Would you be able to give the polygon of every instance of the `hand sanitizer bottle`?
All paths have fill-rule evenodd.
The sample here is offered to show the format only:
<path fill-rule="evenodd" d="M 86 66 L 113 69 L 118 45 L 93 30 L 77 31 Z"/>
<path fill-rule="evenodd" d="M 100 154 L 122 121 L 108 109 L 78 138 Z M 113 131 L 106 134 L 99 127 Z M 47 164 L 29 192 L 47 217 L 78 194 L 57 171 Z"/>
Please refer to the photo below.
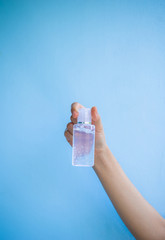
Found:
<path fill-rule="evenodd" d="M 75 166 L 86 166 L 90 167 L 94 166 L 94 160 L 95 140 L 95 125 L 91 125 L 91 109 L 89 108 L 80 108 L 79 111 L 79 115 L 77 120 L 77 124 L 73 124 L 73 139 L 72 158 L 72 165 Z"/>

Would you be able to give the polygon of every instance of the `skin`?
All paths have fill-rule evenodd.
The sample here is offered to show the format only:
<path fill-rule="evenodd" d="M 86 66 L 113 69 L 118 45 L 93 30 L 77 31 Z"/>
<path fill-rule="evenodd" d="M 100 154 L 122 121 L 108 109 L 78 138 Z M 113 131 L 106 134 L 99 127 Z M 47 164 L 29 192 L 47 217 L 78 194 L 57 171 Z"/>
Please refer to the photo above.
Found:
<path fill-rule="evenodd" d="M 116 210 L 130 231 L 136 239 L 155 240 L 165 240 L 165 220 L 143 197 L 140 193 L 131 182 L 126 175 L 112 153 L 108 147 L 106 141 L 103 127 L 100 116 L 95 106 L 91 108 L 92 122 L 95 126 L 95 163 L 93 167 L 94 170 L 101 182 L 107 194 L 114 206 Z M 71 146 L 72 146 L 73 136 L 73 125 L 77 123 L 78 109 L 84 107 L 84 106 L 76 102 L 71 105 L 71 113 L 72 113 L 70 118 L 71 122 L 68 123 L 64 133 L 64 135 Z"/>

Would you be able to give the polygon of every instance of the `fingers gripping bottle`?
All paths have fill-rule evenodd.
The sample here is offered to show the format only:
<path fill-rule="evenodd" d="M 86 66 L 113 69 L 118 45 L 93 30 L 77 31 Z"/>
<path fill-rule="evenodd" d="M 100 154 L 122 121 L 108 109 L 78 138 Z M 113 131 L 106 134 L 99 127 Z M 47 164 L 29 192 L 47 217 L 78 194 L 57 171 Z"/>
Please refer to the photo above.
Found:
<path fill-rule="evenodd" d="M 75 166 L 85 166 L 90 167 L 94 166 L 94 159 L 95 139 L 95 125 L 91 125 L 91 109 L 89 108 L 80 108 L 79 111 L 79 115 L 77 120 L 77 124 L 73 124 L 73 139 L 72 158 L 72 165 Z"/>

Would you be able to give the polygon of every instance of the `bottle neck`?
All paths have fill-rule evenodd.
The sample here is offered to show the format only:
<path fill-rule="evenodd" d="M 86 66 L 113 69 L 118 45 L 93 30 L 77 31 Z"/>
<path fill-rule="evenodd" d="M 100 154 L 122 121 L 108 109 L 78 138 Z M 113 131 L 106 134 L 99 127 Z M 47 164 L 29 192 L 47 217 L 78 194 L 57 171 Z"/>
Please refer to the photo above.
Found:
<path fill-rule="evenodd" d="M 91 122 L 77 122 L 77 124 L 91 124 Z"/>

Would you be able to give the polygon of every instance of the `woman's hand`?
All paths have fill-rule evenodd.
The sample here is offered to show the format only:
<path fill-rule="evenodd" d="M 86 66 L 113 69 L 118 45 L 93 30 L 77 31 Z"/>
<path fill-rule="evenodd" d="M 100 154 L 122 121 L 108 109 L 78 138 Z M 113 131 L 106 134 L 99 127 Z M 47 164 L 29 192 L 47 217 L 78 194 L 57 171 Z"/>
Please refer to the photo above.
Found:
<path fill-rule="evenodd" d="M 165 239 L 165 221 L 160 215 L 142 196 L 128 178 L 111 152 L 107 146 L 102 125 L 101 120 L 96 107 L 92 107 L 91 111 L 92 117 L 92 122 L 95 126 L 95 162 L 93 167 L 103 186 L 118 213 L 128 228 L 132 233 L 136 239 L 144 239 L 161 240 Z M 71 121 L 67 125 L 67 129 L 64 134 L 66 138 L 72 147 L 73 135 L 73 125 L 77 123 L 78 111 L 79 108 L 85 107 L 78 103 L 73 103 L 71 106 Z"/>
<path fill-rule="evenodd" d="M 107 146 L 106 143 L 104 132 L 101 120 L 100 115 L 99 115 L 96 107 L 92 107 L 91 110 L 92 124 L 95 125 L 95 158 L 102 152 L 104 151 Z M 71 104 L 71 112 L 72 114 L 70 118 L 71 122 L 68 123 L 66 128 L 64 134 L 67 140 L 70 144 L 72 147 L 73 145 L 73 125 L 77 123 L 77 118 L 79 114 L 78 110 L 81 108 L 84 108 L 84 106 L 76 102 L 75 102 Z"/>

